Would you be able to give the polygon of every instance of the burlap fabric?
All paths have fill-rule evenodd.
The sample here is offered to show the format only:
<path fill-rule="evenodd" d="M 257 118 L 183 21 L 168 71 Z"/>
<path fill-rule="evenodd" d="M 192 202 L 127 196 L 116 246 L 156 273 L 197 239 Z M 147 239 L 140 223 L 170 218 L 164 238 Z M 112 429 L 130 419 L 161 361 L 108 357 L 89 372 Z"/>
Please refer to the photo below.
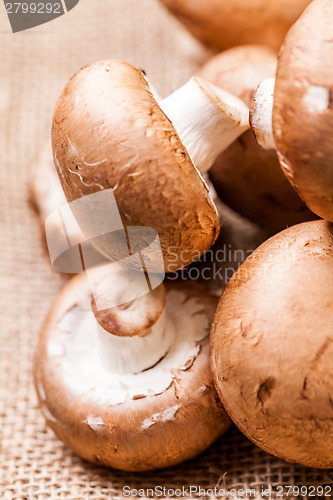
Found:
<path fill-rule="evenodd" d="M 105 58 L 123 58 L 144 69 L 163 95 L 185 81 L 209 54 L 182 29 L 159 5 L 156 0 L 82 0 L 74 10 L 53 22 L 26 32 L 11 34 L 3 5 L 0 9 L 0 147 L 1 155 L 0 236 L 1 300 L 0 304 L 1 360 L 0 410 L 1 448 L 0 499 L 64 499 L 69 500 L 125 498 L 123 487 L 146 488 L 160 485 L 171 488 L 194 485 L 204 488 L 224 487 L 229 493 L 227 498 L 237 498 L 231 489 L 254 488 L 257 493 L 247 498 L 264 498 L 260 488 L 273 487 L 272 497 L 277 497 L 277 485 L 302 485 L 333 484 L 332 473 L 309 470 L 288 464 L 264 453 L 245 438 L 234 428 L 201 456 L 176 468 L 144 474 L 124 473 L 87 464 L 62 445 L 47 428 L 39 411 L 32 381 L 33 356 L 39 329 L 49 307 L 65 279 L 51 271 L 47 256 L 41 244 L 38 222 L 27 200 L 32 158 L 49 135 L 52 112 L 58 95 L 71 74 L 86 63 Z"/>

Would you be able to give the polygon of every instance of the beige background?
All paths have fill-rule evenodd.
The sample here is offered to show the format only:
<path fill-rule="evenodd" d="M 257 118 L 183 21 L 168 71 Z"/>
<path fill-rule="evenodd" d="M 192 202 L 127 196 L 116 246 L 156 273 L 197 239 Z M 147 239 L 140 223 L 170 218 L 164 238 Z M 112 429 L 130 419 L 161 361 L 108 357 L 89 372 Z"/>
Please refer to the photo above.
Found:
<path fill-rule="evenodd" d="M 127 484 L 134 488 L 158 485 L 170 487 L 194 485 L 213 487 L 218 484 L 227 488 L 256 487 L 260 498 L 260 487 L 268 485 L 333 483 L 331 472 L 318 472 L 287 464 L 267 455 L 249 442 L 235 428 L 201 456 L 176 468 L 145 474 L 125 473 L 99 468 L 86 463 L 66 449 L 47 428 L 38 410 L 32 380 L 33 354 L 40 326 L 53 299 L 63 283 L 63 278 L 50 270 L 49 262 L 41 244 L 38 222 L 27 201 L 27 189 L 34 155 L 49 136 L 52 113 L 58 95 L 70 76 L 83 65 L 104 58 L 122 58 L 145 69 L 150 79 L 163 95 L 184 82 L 210 54 L 191 38 L 160 6 L 156 0 L 80 0 L 78 6 L 61 18 L 35 29 L 12 35 L 2 2 L 0 8 L 0 205 L 0 362 L 0 424 L 1 440 L 0 499 L 105 499 L 122 497 L 122 487 Z"/>

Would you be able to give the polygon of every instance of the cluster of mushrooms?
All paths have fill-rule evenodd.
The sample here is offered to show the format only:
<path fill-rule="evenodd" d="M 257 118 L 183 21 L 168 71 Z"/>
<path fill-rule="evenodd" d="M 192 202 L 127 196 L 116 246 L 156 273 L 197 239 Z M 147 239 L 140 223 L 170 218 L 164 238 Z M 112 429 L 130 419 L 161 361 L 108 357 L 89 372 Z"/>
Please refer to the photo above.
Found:
<path fill-rule="evenodd" d="M 69 279 L 44 322 L 36 355 L 35 382 L 40 405 L 49 426 L 64 443 L 88 461 L 124 470 L 150 470 L 174 465 L 201 452 L 226 431 L 232 421 L 259 447 L 286 460 L 317 468 L 333 468 L 333 221 L 333 6 L 332 0 L 266 1 L 162 0 L 201 40 L 227 50 L 213 57 L 188 83 L 163 100 L 149 84 L 144 72 L 125 62 L 113 60 L 88 65 L 72 77 L 57 102 L 52 125 L 52 147 L 46 147 L 39 157 L 32 185 L 33 198 L 43 220 L 61 205 L 112 188 L 124 228 L 140 226 L 152 228 L 158 233 L 167 279 L 147 293 L 129 300 L 128 289 L 135 289 L 136 269 L 126 280 L 116 261 L 119 255 L 107 233 L 93 239 L 93 246 L 110 262 Z M 256 249 L 236 271 L 219 300 L 207 287 L 192 281 L 168 281 L 168 273 L 182 269 L 212 247 L 221 231 L 215 196 L 238 213 L 262 227 L 273 236 Z M 88 238 L 94 237 L 93 216 L 83 209 L 75 214 L 79 225 L 72 229 Z M 98 299 L 110 299 L 114 307 L 98 307 Z M 149 264 L 154 273 L 162 272 L 153 256 Z M 207 174 L 216 189 L 216 196 L 206 187 Z M 56 223 L 51 228 L 56 238 L 64 228 Z M 284 36 L 278 59 L 273 49 L 279 48 Z"/>

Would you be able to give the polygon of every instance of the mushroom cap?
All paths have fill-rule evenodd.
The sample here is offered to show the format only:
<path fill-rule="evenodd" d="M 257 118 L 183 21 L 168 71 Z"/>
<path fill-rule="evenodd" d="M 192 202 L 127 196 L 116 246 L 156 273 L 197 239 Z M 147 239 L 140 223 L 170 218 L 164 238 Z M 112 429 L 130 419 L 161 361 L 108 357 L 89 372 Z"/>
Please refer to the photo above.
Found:
<path fill-rule="evenodd" d="M 123 61 L 104 61 L 85 67 L 70 79 L 58 102 L 53 119 L 52 140 L 54 157 L 61 183 L 68 201 L 112 187 L 124 226 L 146 226 L 156 229 L 160 239 L 166 271 L 173 271 L 185 266 L 183 255 L 185 250 L 186 261 L 197 258 L 198 251 L 203 253 L 214 243 L 219 231 L 219 221 L 215 205 L 211 199 L 206 185 L 191 160 L 176 131 L 155 100 L 141 71 Z M 84 217 L 79 222 L 81 229 L 86 232 Z M 155 263 L 151 262 L 151 272 Z"/>
<path fill-rule="evenodd" d="M 205 43 L 216 47 L 222 50 L 238 45 L 252 43 L 262 43 L 278 50 L 288 29 L 296 20 L 311 0 L 264 0 L 195 0 L 162 0 L 168 9 L 183 23 L 192 34 Z"/>
<path fill-rule="evenodd" d="M 289 228 L 271 238 L 257 249 L 241 266 L 230 281 L 218 305 L 211 332 L 211 365 L 216 388 L 227 411 L 240 430 L 262 449 L 286 460 L 317 468 L 333 468 L 333 449 L 332 445 L 333 427 L 333 370 L 332 366 L 333 344 L 332 328 L 333 316 L 332 300 L 333 288 L 333 225 L 325 221 L 311 221 Z"/>
<path fill-rule="evenodd" d="M 250 130 L 243 134 L 219 156 L 210 170 L 209 175 L 220 198 L 236 212 L 271 231 L 279 231 L 287 226 L 315 218 L 295 192 L 281 171 L 280 165 L 275 151 L 262 149 L 257 143 Z M 250 106 L 255 90 L 262 80 L 275 75 L 277 61 L 275 53 L 269 48 L 259 45 L 249 45 L 232 48 L 211 58 L 199 71 L 199 76 L 212 83 L 234 94 Z"/>
<path fill-rule="evenodd" d="M 76 393 L 68 380 L 68 371 L 64 368 L 69 349 L 59 350 L 59 335 L 74 335 L 74 333 L 59 332 L 59 322 L 67 311 L 89 298 L 90 290 L 85 275 L 78 275 L 68 283 L 58 298 L 50 312 L 42 330 L 35 363 L 35 382 L 41 408 L 48 424 L 62 441 L 75 452 L 88 461 L 124 470 L 147 470 L 171 466 L 194 456 L 204 450 L 229 427 L 230 421 L 221 404 L 215 390 L 209 366 L 209 341 L 205 333 L 203 338 L 195 348 L 196 355 L 191 354 L 189 359 L 170 374 L 170 382 L 165 389 L 146 396 L 139 392 L 117 404 L 110 402 L 103 392 L 102 402 L 94 393 L 95 387 Z M 167 294 L 173 290 L 181 291 L 185 296 L 186 302 L 192 300 L 200 304 L 211 321 L 216 305 L 216 298 L 196 284 L 167 284 Z M 143 372 L 150 382 L 156 380 L 156 366 Z M 180 315 L 184 322 L 184 310 L 180 308 Z"/>
<path fill-rule="evenodd" d="M 165 308 L 166 296 L 165 288 L 162 284 L 157 287 L 148 293 L 129 302 L 118 305 L 107 309 L 97 310 L 95 298 L 96 294 L 103 293 L 106 287 L 110 285 L 110 280 L 108 276 L 100 293 L 97 286 L 94 292 L 94 296 L 91 300 L 91 306 L 96 319 L 103 329 L 111 333 L 120 337 L 132 336 L 139 335 L 143 336 L 148 333 L 150 328 L 155 324 L 161 316 Z M 135 304 L 135 309 L 131 308 Z"/>
<path fill-rule="evenodd" d="M 332 63 L 333 45 L 332 33 L 333 3 L 329 0 L 314 0 L 289 32 L 281 49 L 278 66 L 274 98 L 273 119 L 273 133 L 282 169 L 300 196 L 314 213 L 333 222 L 333 67 Z"/>

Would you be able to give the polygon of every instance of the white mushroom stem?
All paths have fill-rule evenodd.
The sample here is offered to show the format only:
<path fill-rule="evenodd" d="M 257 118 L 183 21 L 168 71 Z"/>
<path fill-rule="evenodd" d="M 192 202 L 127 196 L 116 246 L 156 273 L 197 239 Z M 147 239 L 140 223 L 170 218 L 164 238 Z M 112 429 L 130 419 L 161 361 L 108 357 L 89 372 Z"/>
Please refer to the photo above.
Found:
<path fill-rule="evenodd" d="M 265 150 L 276 149 L 273 133 L 272 122 L 272 118 L 274 99 L 275 78 L 268 78 L 270 79 L 263 80 L 257 89 L 253 102 L 250 114 L 250 123 L 258 144 Z"/>
<path fill-rule="evenodd" d="M 115 373 L 139 373 L 155 365 L 168 351 L 174 339 L 174 330 L 173 321 L 166 312 L 166 293 L 163 283 L 150 292 L 144 285 L 141 273 L 124 271 L 120 263 L 115 264 L 107 264 L 99 268 L 87 271 L 88 280 L 93 293 L 92 304 L 100 346 L 100 356 L 106 369 Z"/>
<path fill-rule="evenodd" d="M 205 81 L 198 77 L 194 77 L 183 86 L 166 98 L 159 102 L 161 108 L 173 124 L 182 142 L 186 148 L 194 164 L 202 174 L 206 173 L 210 168 L 219 154 L 221 153 L 245 131 L 249 128 L 249 109 L 241 100 L 229 93 Z"/>
<path fill-rule="evenodd" d="M 115 335 L 107 331 L 97 322 L 98 336 L 100 340 L 100 356 L 105 368 L 111 372 L 122 374 L 131 373 L 133 374 L 140 373 L 156 364 L 159 360 L 163 358 L 168 351 L 173 341 L 175 332 L 172 319 L 167 316 L 166 310 L 164 310 L 160 317 L 154 325 L 140 334 L 132 336 L 121 336 Z"/>

